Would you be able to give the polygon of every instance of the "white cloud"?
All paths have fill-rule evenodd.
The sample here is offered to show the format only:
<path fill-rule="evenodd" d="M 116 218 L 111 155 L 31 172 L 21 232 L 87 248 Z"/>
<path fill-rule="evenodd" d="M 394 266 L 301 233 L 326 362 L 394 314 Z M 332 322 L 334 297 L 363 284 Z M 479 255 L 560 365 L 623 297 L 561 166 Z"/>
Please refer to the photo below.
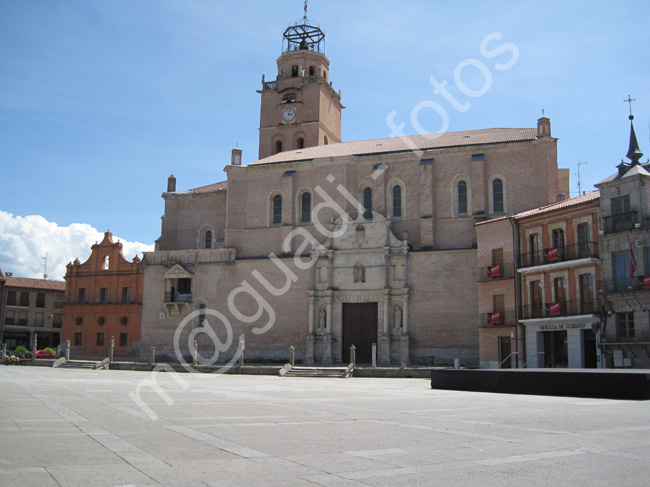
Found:
<path fill-rule="evenodd" d="M 103 241 L 103 233 L 89 225 L 76 223 L 63 227 L 38 215 L 22 217 L 0 210 L 0 268 L 6 272 L 11 272 L 17 277 L 43 278 L 45 259 L 47 253 L 47 274 L 50 279 L 62 280 L 65 273 L 67 263 L 77 258 L 83 263 L 90 256 L 92 244 Z M 123 243 L 123 254 L 129 261 L 138 254 L 141 258 L 144 251 L 154 251 L 154 246 L 135 242 L 127 242 L 114 235 L 113 240 Z"/>

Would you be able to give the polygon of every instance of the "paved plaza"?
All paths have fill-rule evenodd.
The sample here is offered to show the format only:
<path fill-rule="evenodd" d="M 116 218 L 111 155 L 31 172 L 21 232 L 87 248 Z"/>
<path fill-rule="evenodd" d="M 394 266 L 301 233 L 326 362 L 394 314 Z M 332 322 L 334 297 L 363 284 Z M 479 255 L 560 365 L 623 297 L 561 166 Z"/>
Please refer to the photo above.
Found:
<path fill-rule="evenodd" d="M 283 378 L 268 376 L 157 373 L 154 377 L 159 389 L 152 387 L 150 372 L 53 369 L 40 367 L 0 366 L 0 485 L 5 486 L 375 486 L 432 485 L 495 486 L 608 485 L 647 486 L 650 475 L 650 402 L 495 394 L 431 390 L 427 379 L 361 379 Z"/>

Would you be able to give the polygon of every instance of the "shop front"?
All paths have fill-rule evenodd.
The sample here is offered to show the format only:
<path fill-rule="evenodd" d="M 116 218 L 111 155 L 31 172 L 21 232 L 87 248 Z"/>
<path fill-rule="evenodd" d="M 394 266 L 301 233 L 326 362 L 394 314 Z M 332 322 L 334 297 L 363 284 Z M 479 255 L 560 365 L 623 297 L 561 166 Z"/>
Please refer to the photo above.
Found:
<path fill-rule="evenodd" d="M 599 320 L 595 317 L 579 318 L 574 317 L 565 319 L 551 319 L 529 320 L 521 321 L 525 328 L 525 342 L 527 368 L 599 368 L 603 366 L 597 349 L 597 332 Z"/>

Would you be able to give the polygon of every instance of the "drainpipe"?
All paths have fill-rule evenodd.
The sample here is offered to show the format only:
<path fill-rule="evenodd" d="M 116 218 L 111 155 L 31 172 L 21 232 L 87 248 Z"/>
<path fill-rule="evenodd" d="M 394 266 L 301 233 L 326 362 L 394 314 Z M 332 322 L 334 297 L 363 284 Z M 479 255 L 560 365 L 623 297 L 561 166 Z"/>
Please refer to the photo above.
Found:
<path fill-rule="evenodd" d="M 515 368 L 519 368 L 520 359 L 519 352 L 519 310 L 518 305 L 519 301 L 518 297 L 519 295 L 517 254 L 520 247 L 519 229 L 516 218 L 512 215 L 507 218 L 511 222 L 512 230 L 513 256 L 514 280 L 513 278 L 515 310 L 514 308 L 515 318 L 515 351 L 516 355 Z M 523 363 L 526 364 L 525 347 L 525 332 L 522 338 L 523 358 Z"/>

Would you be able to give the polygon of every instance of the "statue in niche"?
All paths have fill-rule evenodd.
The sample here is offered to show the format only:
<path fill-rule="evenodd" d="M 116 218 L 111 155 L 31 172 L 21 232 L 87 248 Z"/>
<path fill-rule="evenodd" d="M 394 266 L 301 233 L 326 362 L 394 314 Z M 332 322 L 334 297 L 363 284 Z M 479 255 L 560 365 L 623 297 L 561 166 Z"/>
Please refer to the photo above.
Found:
<path fill-rule="evenodd" d="M 319 307 L 318 324 L 318 329 L 321 330 L 325 330 L 326 326 L 327 312 L 325 308 L 321 307 L 320 309 Z"/>
<path fill-rule="evenodd" d="M 403 279 L 403 267 L 404 267 L 402 263 L 399 262 L 392 265 L 393 271 L 393 279 L 396 281 L 402 281 Z"/>
<path fill-rule="evenodd" d="M 400 305 L 396 305 L 394 309 L 394 319 L 393 326 L 395 331 L 399 331 L 403 329 L 403 311 L 401 306 Z"/>
<path fill-rule="evenodd" d="M 365 282 L 365 268 L 363 264 L 361 263 L 357 263 L 354 267 L 354 282 Z"/>
<path fill-rule="evenodd" d="M 362 247 L 364 243 L 365 237 L 365 229 L 363 225 L 357 225 L 355 235 L 355 243 L 357 247 Z"/>
<path fill-rule="evenodd" d="M 324 265 L 318 268 L 319 273 L 318 271 L 319 281 L 321 283 L 326 283 L 328 279 L 327 278 L 327 267 Z"/>

